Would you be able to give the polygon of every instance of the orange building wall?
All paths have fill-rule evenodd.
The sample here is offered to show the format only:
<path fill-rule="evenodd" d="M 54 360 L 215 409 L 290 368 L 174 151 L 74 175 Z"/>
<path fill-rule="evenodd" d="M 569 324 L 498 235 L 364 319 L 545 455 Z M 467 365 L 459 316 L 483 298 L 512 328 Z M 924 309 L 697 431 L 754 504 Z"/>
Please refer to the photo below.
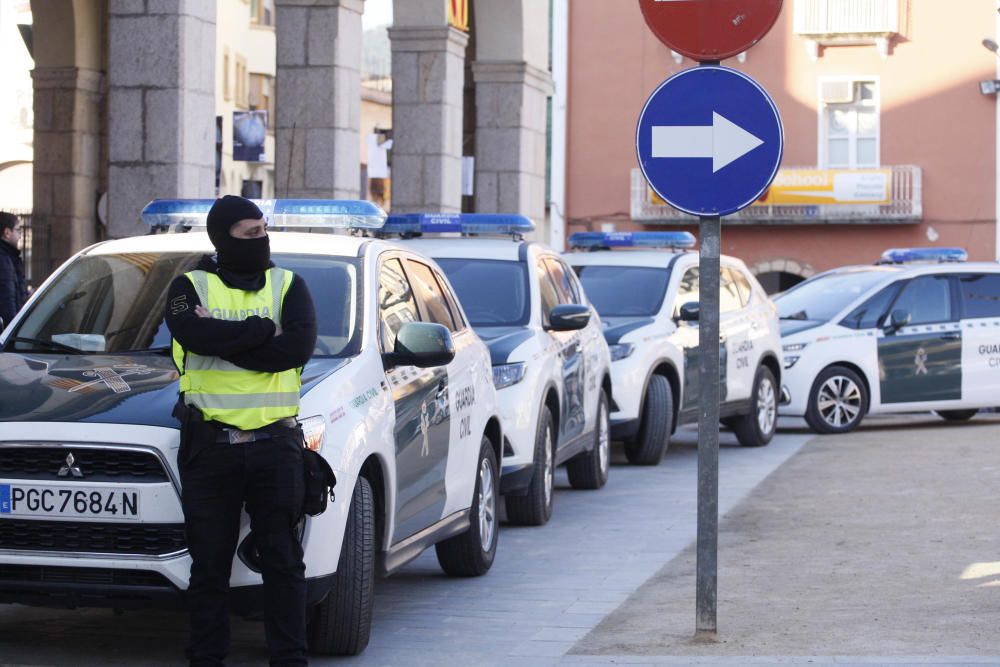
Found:
<path fill-rule="evenodd" d="M 786 0 L 776 27 L 748 53 L 744 65 L 731 58 L 722 64 L 744 71 L 761 83 L 774 98 L 783 117 L 786 144 L 783 167 L 816 167 L 818 144 L 818 80 L 823 75 L 854 75 L 879 79 L 880 113 L 880 155 L 882 166 L 915 164 L 923 168 L 923 220 L 920 224 L 723 225 L 723 252 L 743 258 L 749 264 L 782 258 L 792 259 L 817 271 L 848 263 L 873 261 L 886 247 L 901 246 L 955 245 L 967 248 L 972 259 L 995 259 L 996 161 L 996 97 L 979 94 L 978 81 L 996 78 L 996 57 L 981 46 L 982 37 L 995 35 L 996 8 L 993 0 L 910 0 L 908 26 L 883 60 L 874 45 L 825 47 L 815 62 L 808 56 L 805 39 L 793 34 L 793 2 Z M 637 166 L 634 143 L 635 121 L 649 93 L 669 75 L 696 64 L 688 59 L 676 66 L 668 50 L 645 25 L 637 0 L 574 0 L 570 3 L 567 177 L 567 232 L 600 228 L 601 222 L 615 222 L 617 229 L 671 229 L 629 221 L 630 170 Z"/>

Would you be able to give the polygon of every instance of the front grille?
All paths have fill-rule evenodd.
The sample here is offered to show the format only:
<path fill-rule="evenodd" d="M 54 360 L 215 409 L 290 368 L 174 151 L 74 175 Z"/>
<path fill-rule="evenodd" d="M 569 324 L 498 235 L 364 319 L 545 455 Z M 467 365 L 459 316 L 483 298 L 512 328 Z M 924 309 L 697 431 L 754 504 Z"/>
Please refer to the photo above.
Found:
<path fill-rule="evenodd" d="M 0 549 L 63 552 L 75 552 L 156 556 L 177 552 L 186 548 L 183 524 L 143 524 L 101 523 L 0 519 Z"/>
<path fill-rule="evenodd" d="M 0 583 L 26 583 L 105 586 L 173 588 L 169 581 L 159 573 L 139 570 L 119 570 L 107 568 L 82 568 L 0 564 Z"/>
<path fill-rule="evenodd" d="M 47 480 L 99 482 L 160 483 L 170 481 L 159 458 L 151 452 L 110 448 L 66 447 L 38 447 L 0 446 L 0 478 Z M 58 474 L 60 470 L 67 467 L 67 458 L 70 453 L 73 457 L 73 465 L 84 477 L 78 477 L 68 471 L 62 478 Z"/>

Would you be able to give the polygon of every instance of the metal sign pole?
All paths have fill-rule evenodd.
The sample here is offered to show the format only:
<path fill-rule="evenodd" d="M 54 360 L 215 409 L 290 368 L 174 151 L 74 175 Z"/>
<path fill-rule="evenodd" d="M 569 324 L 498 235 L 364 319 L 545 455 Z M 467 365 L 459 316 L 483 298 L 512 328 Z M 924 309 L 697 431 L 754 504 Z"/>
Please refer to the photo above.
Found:
<path fill-rule="evenodd" d="M 720 338 L 719 327 L 721 220 L 720 216 L 701 216 L 699 226 L 700 245 L 699 260 L 699 351 L 700 367 L 699 371 L 698 490 L 696 587 L 696 634 L 717 633 L 717 586 L 718 526 L 720 354 Z"/>

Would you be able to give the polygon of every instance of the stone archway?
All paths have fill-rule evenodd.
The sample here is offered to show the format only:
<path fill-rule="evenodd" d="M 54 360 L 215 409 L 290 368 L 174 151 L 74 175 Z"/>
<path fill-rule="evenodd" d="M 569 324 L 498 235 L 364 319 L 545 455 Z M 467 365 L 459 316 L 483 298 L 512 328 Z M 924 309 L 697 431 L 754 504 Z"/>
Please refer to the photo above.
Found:
<path fill-rule="evenodd" d="M 552 78 L 549 70 L 549 4 L 530 0 L 475 0 L 476 55 L 472 68 L 476 91 L 476 162 L 475 199 L 477 212 L 522 213 L 541 223 L 545 216 L 545 199 L 547 115 L 548 98 L 553 94 Z"/>
<path fill-rule="evenodd" d="M 768 294 L 776 294 L 784 291 L 812 276 L 816 273 L 811 265 L 789 258 L 777 258 L 756 263 L 750 269 Z"/>
<path fill-rule="evenodd" d="M 104 30 L 106 3 L 101 0 L 75 0 L 56 2 L 33 0 L 31 4 L 33 20 L 32 38 L 35 66 L 32 72 L 34 95 L 34 146 L 32 238 L 32 275 L 43 279 L 56 266 L 81 248 L 94 242 L 101 236 L 96 214 L 98 193 L 106 189 L 106 173 L 101 166 L 105 131 L 103 122 L 106 45 Z"/>
<path fill-rule="evenodd" d="M 465 64 L 470 57 L 475 91 L 475 164 L 475 209 L 480 212 L 522 213 L 539 221 L 544 218 L 547 115 L 547 98 L 553 92 L 548 62 L 549 4 L 532 0 L 469 0 L 475 54 L 466 54 L 471 35 L 448 25 L 447 3 L 424 0 L 394 0 L 394 23 L 390 31 L 393 56 L 393 208 L 400 211 L 461 211 Z"/>

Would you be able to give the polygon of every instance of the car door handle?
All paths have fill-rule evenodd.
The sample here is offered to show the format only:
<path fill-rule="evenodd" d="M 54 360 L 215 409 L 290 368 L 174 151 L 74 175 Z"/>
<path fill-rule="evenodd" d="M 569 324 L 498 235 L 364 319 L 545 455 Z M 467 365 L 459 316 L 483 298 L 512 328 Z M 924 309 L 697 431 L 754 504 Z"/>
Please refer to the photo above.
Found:
<path fill-rule="evenodd" d="M 939 338 L 942 340 L 946 340 L 953 341 L 961 340 L 961 332 L 950 332 L 942 334 Z"/>

